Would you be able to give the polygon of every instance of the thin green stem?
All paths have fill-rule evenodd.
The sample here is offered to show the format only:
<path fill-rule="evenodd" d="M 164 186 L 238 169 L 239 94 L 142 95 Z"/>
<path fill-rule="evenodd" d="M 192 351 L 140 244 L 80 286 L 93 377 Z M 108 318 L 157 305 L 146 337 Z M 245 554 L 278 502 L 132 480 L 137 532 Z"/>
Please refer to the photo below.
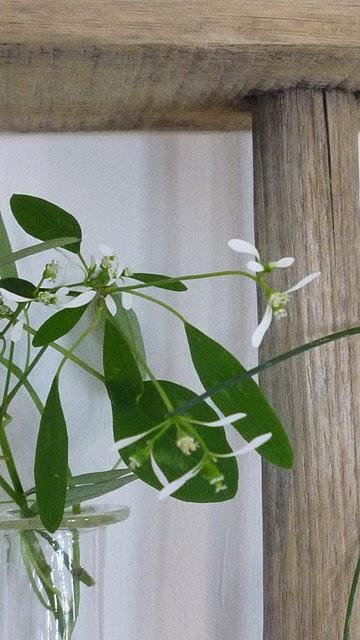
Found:
<path fill-rule="evenodd" d="M 78 256 L 86 272 L 87 273 L 89 269 L 89 268 L 84 258 L 80 252 L 78 255 Z"/>
<path fill-rule="evenodd" d="M 134 285 L 127 285 L 116 290 L 133 292 L 134 290 L 151 287 L 161 286 L 182 281 L 188 281 L 230 276 L 240 276 L 248 278 L 256 283 L 258 282 L 257 277 L 245 271 L 233 270 L 224 270 L 226 271 L 213 272 L 209 272 L 201 274 L 185 274 L 185 275 L 172 278 L 163 278 L 156 281 Z"/>
<path fill-rule="evenodd" d="M 2 343 L 2 347 L 0 353 L 0 357 L 3 356 L 6 350 L 6 339 L 1 335 L 0 334 L 0 339 Z"/>
<path fill-rule="evenodd" d="M 186 318 L 183 315 L 170 305 L 158 299 L 148 295 L 133 291 L 132 295 L 139 297 L 140 297 L 153 303 L 165 309 L 174 315 L 179 319 L 180 319 L 182 323 L 186 324 L 187 322 Z"/>
<path fill-rule="evenodd" d="M 11 497 L 12 501 L 16 503 L 20 508 L 22 505 L 21 500 L 19 504 L 17 493 L 13 490 L 13 489 L 1 475 L 0 476 L 0 487 Z"/>
<path fill-rule="evenodd" d="M 181 415 L 189 409 L 197 405 L 210 397 L 235 385 L 243 382 L 243 381 L 256 375 L 260 372 L 270 368 L 296 356 L 324 345 L 341 339 L 347 337 L 360 334 L 360 326 L 358 326 L 328 335 L 315 340 L 278 355 L 240 374 L 227 379 L 215 386 L 210 388 L 203 393 L 181 405 L 170 415 Z"/>
<path fill-rule="evenodd" d="M 33 298 L 35 299 L 37 296 L 40 290 L 40 288 L 44 281 L 44 277 L 42 276 L 39 282 L 32 295 Z"/>
<path fill-rule="evenodd" d="M 95 369 L 89 365 L 77 356 L 72 353 L 67 349 L 55 342 L 54 342 L 47 345 L 51 348 L 60 353 L 64 356 L 89 374 L 102 382 L 105 382 L 105 379 L 103 375 Z M 36 335 L 36 330 L 29 325 L 25 323 L 24 327 L 26 331 L 33 335 Z"/>
<path fill-rule="evenodd" d="M 5 406 L 5 410 L 7 410 L 11 402 L 25 382 L 33 369 L 44 354 L 48 346 L 44 346 L 37 354 L 26 369 L 16 384 L 11 391 L 7 396 L 4 402 Z"/>
<path fill-rule="evenodd" d="M 38 395 L 35 390 L 31 384 L 28 380 L 24 380 L 23 385 L 29 394 L 35 406 L 38 410 L 41 415 L 44 407 Z M 10 363 L 8 359 L 0 355 L 0 364 L 7 368 L 10 368 L 13 374 L 19 379 L 23 377 L 24 373 L 18 366 L 13 363 Z"/>
<path fill-rule="evenodd" d="M 57 370 L 56 375 L 59 376 L 60 372 L 67 361 L 73 353 L 80 345 L 95 329 L 100 319 L 102 310 L 100 306 L 93 320 L 80 335 L 75 341 L 67 352 L 64 356 L 59 365 Z"/>
<path fill-rule="evenodd" d="M 21 312 L 27 305 L 27 303 L 18 303 L 18 305 L 16 309 L 13 313 L 11 319 L 5 327 L 1 332 L 1 336 L 4 337 L 5 335 L 11 327 L 16 323 L 13 322 L 17 319 Z"/>
<path fill-rule="evenodd" d="M 28 510 L 27 502 L 19 475 L 16 466 L 5 430 L 4 425 L 4 421 L 6 414 L 6 401 L 9 389 L 11 378 L 11 366 L 7 370 L 5 383 L 3 392 L 2 403 L 0 409 L 0 446 L 5 459 L 5 463 L 15 491 L 17 498 L 16 502 L 25 514 Z M 14 356 L 15 344 L 11 342 L 9 354 L 9 363 L 12 364 Z"/>
<path fill-rule="evenodd" d="M 360 578 L 360 557 L 357 562 L 353 579 L 350 591 L 349 597 L 346 614 L 345 621 L 343 640 L 350 640 L 350 628 L 351 620 L 355 599 L 356 593 Z"/>
<path fill-rule="evenodd" d="M 6 409 L 5 406 L 5 402 L 8 392 L 11 380 L 11 366 L 7 370 L 6 375 L 5 382 L 2 399 L 0 410 L 0 430 L 2 427 L 2 421 L 3 421 Z M 9 356 L 9 360 L 10 366 L 13 362 L 14 356 L 15 345 L 12 341 L 10 344 Z"/>
<path fill-rule="evenodd" d="M 154 374 L 146 362 L 140 355 L 137 351 L 136 353 L 136 357 L 138 361 L 141 366 L 145 371 L 158 392 L 168 412 L 172 412 L 174 409 L 173 405 L 170 399 L 164 390 L 161 384 L 156 378 Z"/>
<path fill-rule="evenodd" d="M 31 337 L 29 333 L 26 334 L 27 341 L 26 352 L 26 356 L 24 369 L 26 370 L 29 367 L 31 355 Z M 29 315 L 27 311 L 24 311 L 26 322 L 29 323 Z"/>

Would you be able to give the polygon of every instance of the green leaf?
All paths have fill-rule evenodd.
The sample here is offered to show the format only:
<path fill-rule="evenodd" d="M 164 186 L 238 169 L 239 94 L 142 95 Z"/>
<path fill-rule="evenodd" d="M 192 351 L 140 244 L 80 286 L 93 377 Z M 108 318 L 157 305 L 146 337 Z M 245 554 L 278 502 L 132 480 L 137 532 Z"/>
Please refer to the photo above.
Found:
<path fill-rule="evenodd" d="M 152 381 L 145 381 L 144 386 L 144 392 L 138 404 L 131 407 L 118 403 L 115 408 L 114 415 L 114 437 L 116 441 L 125 438 L 143 433 L 164 421 L 168 414 L 167 410 Z M 232 458 L 218 459 L 217 466 L 224 475 L 224 481 L 227 486 L 226 490 L 216 494 L 213 487 L 200 474 L 189 481 L 174 494 L 175 498 L 185 501 L 198 502 L 218 502 L 228 500 L 235 496 L 238 484 L 238 469 L 236 460 Z M 168 431 L 157 440 L 154 449 L 154 456 L 157 463 L 169 481 L 175 480 L 194 467 L 202 459 L 202 454 L 199 449 L 189 456 L 182 453 L 176 443 L 177 437 L 177 431 L 175 426 L 171 426 Z M 220 427 L 209 427 L 198 425 L 193 426 L 211 451 L 215 453 L 230 453 L 231 449 L 227 442 L 224 429 Z M 170 381 L 159 381 L 175 408 L 185 402 L 197 396 L 192 391 Z M 150 460 L 148 458 L 140 467 L 136 468 L 134 473 L 146 483 L 158 489 L 162 487 L 152 468 Z M 203 401 L 186 414 L 201 422 L 207 422 L 219 418 L 212 409 Z M 130 456 L 143 448 L 151 436 L 147 435 L 132 445 L 122 448 L 120 452 L 123 459 L 128 465 Z"/>
<path fill-rule="evenodd" d="M 17 277 L 17 271 L 14 259 L 12 256 L 12 248 L 3 219 L 0 212 L 0 277 L 6 278 L 9 277 Z M 5 258 L 10 255 L 10 260 Z"/>
<path fill-rule="evenodd" d="M 6 289 L 8 291 L 27 298 L 32 298 L 36 290 L 35 285 L 28 281 L 20 278 L 4 278 L 0 280 L 0 288 Z"/>
<path fill-rule="evenodd" d="M 159 274 L 137 273 L 133 273 L 131 277 L 144 283 L 150 283 L 168 279 L 172 277 L 168 276 Z M 163 284 L 153 285 L 157 288 L 165 289 L 175 291 L 186 291 L 187 289 L 186 285 L 180 281 L 172 282 Z"/>
<path fill-rule="evenodd" d="M 33 339 L 33 346 L 38 347 L 47 345 L 65 335 L 71 331 L 79 321 L 83 315 L 88 305 L 84 305 L 84 306 L 72 308 L 64 309 L 56 313 L 46 320 L 37 331 Z"/>
<path fill-rule="evenodd" d="M 72 244 L 66 245 L 66 249 L 75 253 L 79 253 L 82 236 L 80 225 L 74 217 L 56 205 L 41 198 L 23 194 L 14 194 L 11 198 L 10 203 L 11 209 L 14 216 L 19 225 L 30 235 L 41 240 L 53 240 L 60 237 L 74 237 L 78 240 Z"/>
<path fill-rule="evenodd" d="M 128 468 L 124 468 L 120 469 L 112 469 L 104 471 L 97 472 L 93 472 L 72 476 L 71 481 L 71 485 L 75 487 L 79 487 L 87 485 L 92 485 L 97 483 L 106 482 L 113 480 L 118 479 L 130 473 Z"/>
<path fill-rule="evenodd" d="M 13 252 L 9 252 L 9 247 L 7 250 L 8 252 L 0 255 L 0 275 L 7 278 L 7 274 L 2 272 L 2 267 L 9 267 L 15 262 L 27 257 L 55 248 L 62 247 L 72 244 L 78 240 L 74 237 L 60 237 L 62 238 L 57 238 L 30 246 Z M 16 277 L 17 273 L 15 267 L 14 275 L 9 273 L 8 277 Z"/>
<path fill-rule="evenodd" d="M 122 469 L 113 469 L 101 472 L 95 472 L 83 474 L 76 476 L 72 476 L 71 481 L 71 485 L 68 487 L 66 499 L 66 506 L 71 506 L 80 502 L 104 495 L 104 494 L 117 489 L 133 480 L 136 480 L 136 476 L 131 473 L 127 467 Z M 36 492 L 35 487 L 34 487 L 25 492 L 28 497 Z M 31 508 L 33 514 L 38 512 L 36 502 Z"/>
<path fill-rule="evenodd" d="M 122 305 L 121 300 L 121 294 L 111 294 L 116 304 L 117 310 L 116 315 L 111 318 L 112 322 L 118 327 L 125 337 L 135 356 L 139 355 L 142 360 L 146 363 L 146 355 L 145 348 L 140 325 L 136 313 L 132 310 L 125 310 Z"/>
<path fill-rule="evenodd" d="M 131 349 L 124 335 L 117 326 L 107 319 L 105 325 L 103 349 L 103 359 L 105 383 L 112 406 L 116 406 L 118 403 L 130 406 L 136 404 L 143 391 L 143 381 L 137 364 Z"/>
<path fill-rule="evenodd" d="M 268 432 L 272 432 L 272 438 L 258 449 L 258 453 L 276 465 L 289 470 L 293 464 L 293 453 L 288 437 L 279 419 L 254 380 L 250 378 L 227 389 L 218 392 L 211 398 L 225 415 L 243 411 L 247 416 L 232 425 L 248 442 L 255 437 Z M 213 387 L 228 379 L 245 372 L 244 368 L 236 358 L 223 347 L 190 324 L 186 324 L 185 329 L 194 366 L 205 389 Z"/>
<path fill-rule="evenodd" d="M 126 473 L 106 480 L 95 482 L 91 484 L 84 484 L 77 486 L 69 487 L 67 492 L 66 501 L 66 506 L 68 507 L 99 497 L 116 490 L 137 479 L 135 475 L 126 470 Z"/>
<path fill-rule="evenodd" d="M 50 532 L 54 532 L 60 525 L 64 512 L 67 488 L 68 442 L 66 425 L 60 401 L 57 375 L 53 382 L 42 414 L 36 448 L 35 463 L 35 477 L 36 495 L 40 518 L 46 529 Z"/>

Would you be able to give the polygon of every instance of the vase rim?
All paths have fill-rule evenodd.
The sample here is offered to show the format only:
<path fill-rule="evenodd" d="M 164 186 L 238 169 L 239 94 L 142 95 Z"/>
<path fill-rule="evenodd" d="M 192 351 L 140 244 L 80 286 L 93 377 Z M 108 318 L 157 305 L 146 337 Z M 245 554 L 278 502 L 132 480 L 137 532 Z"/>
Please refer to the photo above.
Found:
<path fill-rule="evenodd" d="M 80 514 L 75 514 L 69 509 L 66 510 L 62 521 L 57 530 L 72 529 L 85 529 L 100 528 L 119 523 L 127 519 L 130 514 L 130 509 L 126 506 L 100 504 L 90 505 L 83 506 Z M 6 531 L 13 530 L 17 531 L 36 530 L 46 530 L 41 522 L 39 516 L 27 517 L 23 517 L 17 509 L 8 509 L 0 508 L 0 531 Z"/>

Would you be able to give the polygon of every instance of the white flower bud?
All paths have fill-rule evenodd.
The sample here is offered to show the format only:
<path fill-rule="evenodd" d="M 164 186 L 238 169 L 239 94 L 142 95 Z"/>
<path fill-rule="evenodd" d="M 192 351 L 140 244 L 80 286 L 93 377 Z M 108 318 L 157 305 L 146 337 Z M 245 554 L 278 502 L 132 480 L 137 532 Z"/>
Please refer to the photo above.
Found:
<path fill-rule="evenodd" d="M 46 264 L 45 267 L 43 274 L 43 279 L 46 280 L 50 280 L 53 282 L 55 282 L 59 273 L 60 267 L 60 266 L 57 261 L 53 260 L 51 262 Z"/>
<path fill-rule="evenodd" d="M 38 301 L 47 306 L 55 304 L 57 304 L 58 300 L 56 295 L 51 293 L 48 291 L 40 291 L 38 294 L 37 299 Z"/>
<path fill-rule="evenodd" d="M 178 439 L 176 443 L 177 445 L 184 455 L 190 455 L 199 447 L 199 443 L 195 441 L 193 437 L 187 435 L 183 435 Z"/>

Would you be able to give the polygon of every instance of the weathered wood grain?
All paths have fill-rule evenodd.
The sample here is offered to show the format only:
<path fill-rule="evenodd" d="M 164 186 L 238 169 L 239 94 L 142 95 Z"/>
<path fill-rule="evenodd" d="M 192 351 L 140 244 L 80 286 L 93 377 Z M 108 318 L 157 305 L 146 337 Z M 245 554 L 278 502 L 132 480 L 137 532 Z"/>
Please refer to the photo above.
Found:
<path fill-rule="evenodd" d="M 263 468 L 265 640 L 341 640 L 347 596 L 359 549 L 360 514 L 359 499 L 360 361 L 360 340 L 353 338 L 321 348 L 261 376 L 261 384 L 270 397 L 288 429 L 296 452 L 296 463 L 293 471 L 284 474 L 265 464 Z M 277 275 L 276 282 L 283 290 L 309 272 L 321 270 L 322 276 L 305 291 L 294 294 L 289 305 L 289 318 L 275 321 L 261 351 L 262 359 L 336 330 L 359 324 L 360 294 L 360 229 L 356 109 L 354 97 L 339 90 L 327 91 L 292 90 L 258 98 L 254 116 L 254 169 L 256 232 L 258 245 L 263 256 L 272 259 L 287 255 L 297 256 L 296 265 Z M 360 626 L 360 603 L 358 599 L 353 622 L 353 639 L 357 637 Z"/>
<path fill-rule="evenodd" d="M 48 0 L 1 0 L 0 42 L 51 45 L 79 44 L 106 45 L 157 43 L 174 46 L 258 44 L 262 46 L 268 44 L 333 45 L 357 46 L 360 33 L 360 3 L 344 0 L 334 2 L 323 0 L 287 0 L 273 1 L 253 0 L 249 1 L 227 0 L 137 0 L 82 0 L 63 0 L 49 4 Z"/>
<path fill-rule="evenodd" d="M 2 0 L 0 11 L 0 130 L 37 131 L 148 129 L 209 129 L 230 130 L 250 127 L 251 121 L 244 96 L 295 86 L 322 87 L 340 87 L 355 91 L 360 91 L 360 2 L 291 1 L 243 2 L 236 0 L 125 0 L 67 0 L 51 3 L 40 0 Z"/>

